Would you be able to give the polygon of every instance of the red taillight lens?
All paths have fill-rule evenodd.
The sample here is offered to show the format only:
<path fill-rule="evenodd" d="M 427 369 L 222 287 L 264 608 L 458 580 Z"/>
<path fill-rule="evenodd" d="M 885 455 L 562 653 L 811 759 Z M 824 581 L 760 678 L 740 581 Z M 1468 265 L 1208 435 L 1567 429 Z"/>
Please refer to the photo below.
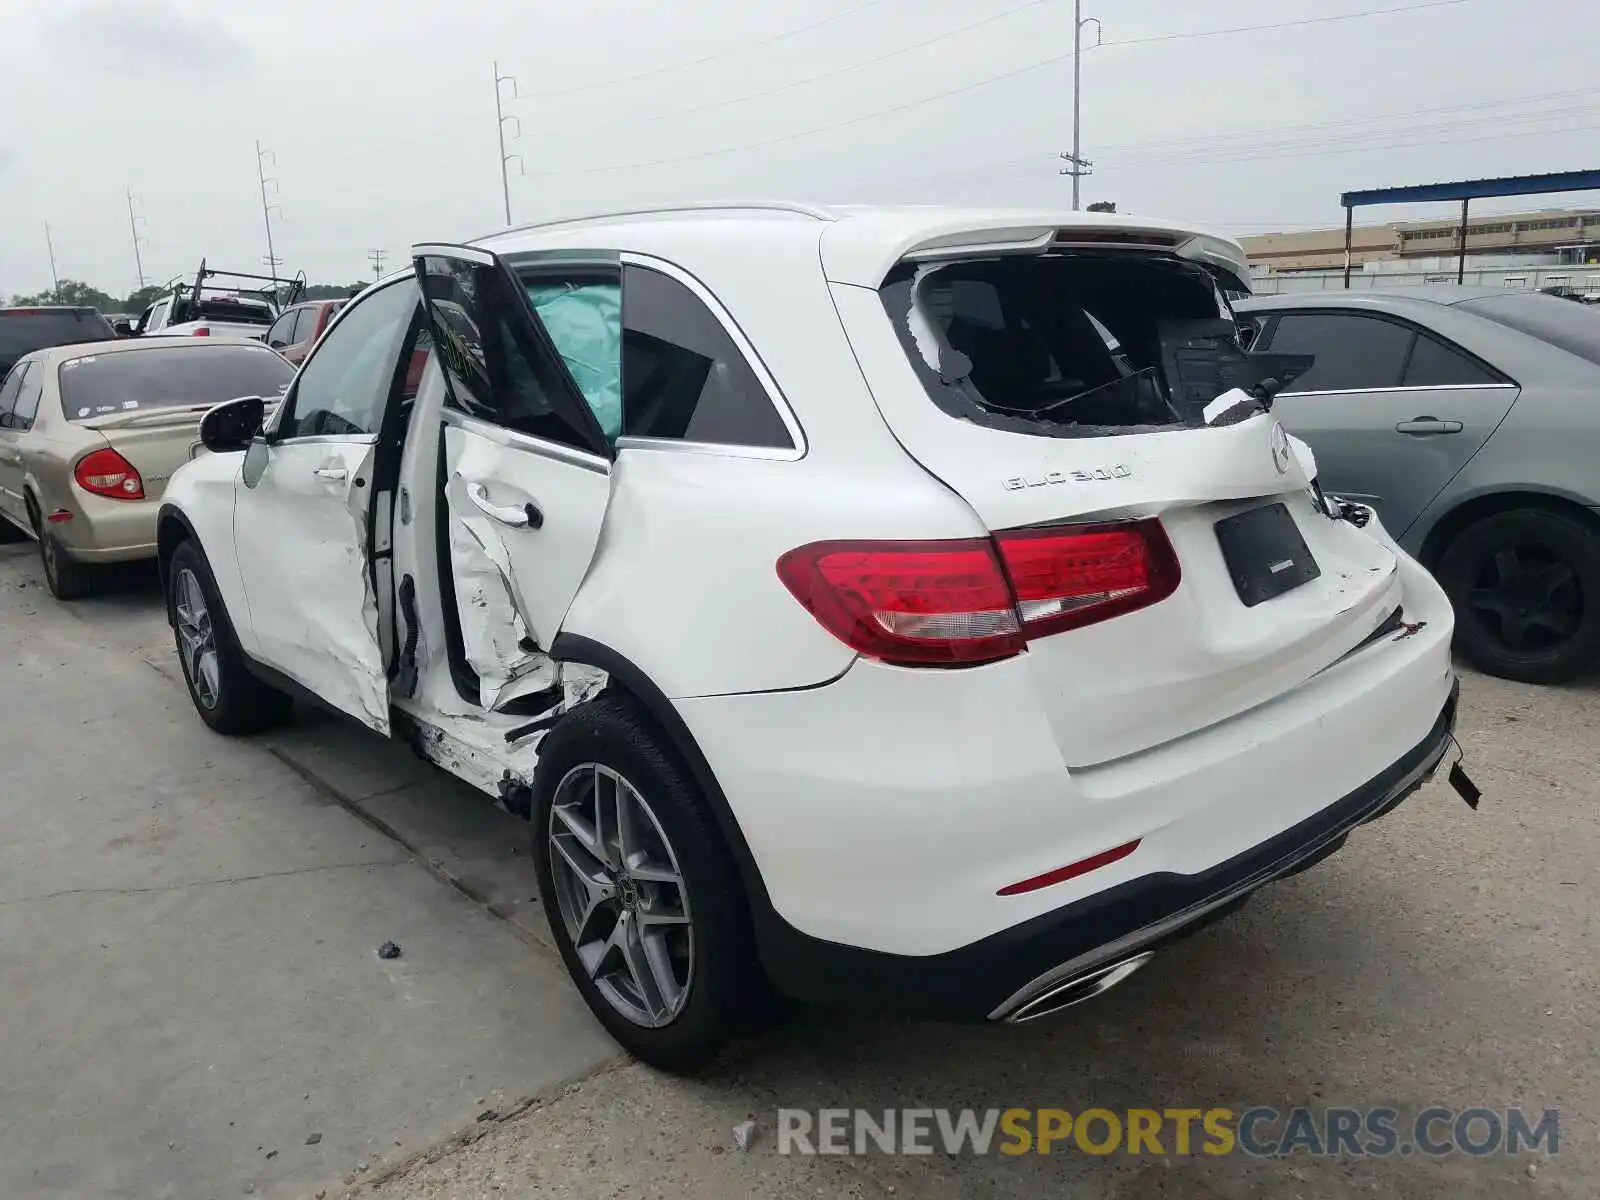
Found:
<path fill-rule="evenodd" d="M 79 460 L 74 470 L 75 481 L 87 492 L 109 498 L 135 500 L 144 498 L 142 479 L 136 469 L 114 449 L 107 448 L 94 451 Z"/>
<path fill-rule="evenodd" d="M 894 664 L 960 666 L 995 661 L 1021 652 L 1028 641 L 1147 607 L 1171 595 L 1179 585 L 1179 563 L 1158 519 L 1099 526 L 1059 527 L 1000 533 L 995 539 L 906 542 L 841 541 L 816 543 L 791 551 L 778 560 L 778 574 L 786 586 L 826 629 L 862 654 Z"/>
<path fill-rule="evenodd" d="M 201 326 L 192 331 L 192 336 L 210 336 L 211 332 L 208 327 Z"/>
<path fill-rule="evenodd" d="M 777 563 L 779 578 L 825 628 L 860 653 L 887 662 L 906 665 L 963 666 L 1003 659 L 1024 649 L 1013 598 L 991 544 L 987 539 L 910 542 L 835 541 L 808 545 L 786 553 Z"/>
<path fill-rule="evenodd" d="M 1030 639 L 1086 625 L 1152 605 L 1175 592 L 1180 576 L 1178 562 L 1159 520 L 1150 519 L 1095 527 L 1061 527 L 1000 533 L 996 539 L 1015 594 L 1025 636 Z"/>

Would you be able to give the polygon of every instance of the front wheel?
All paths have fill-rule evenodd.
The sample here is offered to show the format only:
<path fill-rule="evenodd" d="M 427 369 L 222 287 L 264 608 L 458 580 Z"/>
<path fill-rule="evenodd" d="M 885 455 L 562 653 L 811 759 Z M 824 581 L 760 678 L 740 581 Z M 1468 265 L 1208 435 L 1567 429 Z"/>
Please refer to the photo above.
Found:
<path fill-rule="evenodd" d="M 169 621 L 174 631 L 178 656 L 189 693 L 200 718 L 216 732 L 229 735 L 258 733 L 283 721 L 291 705 L 291 697 L 254 677 L 248 669 L 204 555 L 193 541 L 184 541 L 173 554 L 168 569 L 167 601 Z"/>
<path fill-rule="evenodd" d="M 1436 572 L 1456 611 L 1457 647 L 1473 666 L 1495 676 L 1531 683 L 1556 683 L 1570 680 L 1600 667 L 1600 530 L 1581 517 L 1543 509 L 1517 509 L 1493 514 L 1468 526 L 1443 551 Z"/>
<path fill-rule="evenodd" d="M 534 857 L 543 905 L 563 961 L 590 1009 L 618 1042 L 634 1056 L 665 1071 L 692 1072 L 708 1064 L 728 1035 L 748 1027 L 763 1003 L 764 980 L 756 961 L 746 902 L 732 861 L 698 788 L 639 708 L 625 698 L 605 697 L 578 708 L 551 732 L 542 747 L 534 785 Z"/>

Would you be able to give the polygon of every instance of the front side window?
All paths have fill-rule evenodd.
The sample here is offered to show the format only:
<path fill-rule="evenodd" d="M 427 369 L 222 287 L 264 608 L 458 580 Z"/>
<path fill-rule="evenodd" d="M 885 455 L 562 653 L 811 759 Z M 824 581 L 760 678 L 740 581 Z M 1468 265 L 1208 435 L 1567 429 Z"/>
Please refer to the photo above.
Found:
<path fill-rule="evenodd" d="M 393 377 L 394 356 L 418 309 L 415 284 L 402 280 L 372 294 L 354 308 L 323 339 L 301 369 L 277 433 L 279 439 L 312 436 L 350 436 L 377 433 Z"/>
<path fill-rule="evenodd" d="M 1410 327 L 1364 314 L 1321 312 L 1287 312 L 1277 320 L 1267 347 L 1273 354 L 1314 355 L 1314 365 L 1285 388 L 1286 393 L 1321 391 L 1389 389 L 1399 387 L 1414 334 Z"/>

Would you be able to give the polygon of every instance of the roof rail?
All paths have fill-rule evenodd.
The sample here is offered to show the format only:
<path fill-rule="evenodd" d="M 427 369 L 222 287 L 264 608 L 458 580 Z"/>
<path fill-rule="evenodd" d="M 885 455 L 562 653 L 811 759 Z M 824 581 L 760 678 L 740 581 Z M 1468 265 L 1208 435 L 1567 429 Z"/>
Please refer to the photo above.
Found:
<path fill-rule="evenodd" d="M 722 201 L 693 201 L 604 211 L 527 223 L 500 229 L 470 240 L 475 242 L 509 233 L 514 233 L 565 225 L 687 212 L 725 212 L 746 210 L 789 213 L 829 222 L 839 220 L 839 212 L 826 207 L 800 202 L 755 199 Z"/>

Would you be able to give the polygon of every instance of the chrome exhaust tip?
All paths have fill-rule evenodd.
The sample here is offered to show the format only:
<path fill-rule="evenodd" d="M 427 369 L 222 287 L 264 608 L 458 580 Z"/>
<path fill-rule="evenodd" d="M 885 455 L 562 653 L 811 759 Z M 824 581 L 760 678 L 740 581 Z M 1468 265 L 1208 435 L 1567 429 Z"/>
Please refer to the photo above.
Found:
<path fill-rule="evenodd" d="M 1155 951 L 1149 950 L 1055 985 L 1017 1008 L 1003 1018 L 1005 1023 L 1018 1024 L 1056 1013 L 1099 996 L 1123 982 L 1149 962 Z"/>

